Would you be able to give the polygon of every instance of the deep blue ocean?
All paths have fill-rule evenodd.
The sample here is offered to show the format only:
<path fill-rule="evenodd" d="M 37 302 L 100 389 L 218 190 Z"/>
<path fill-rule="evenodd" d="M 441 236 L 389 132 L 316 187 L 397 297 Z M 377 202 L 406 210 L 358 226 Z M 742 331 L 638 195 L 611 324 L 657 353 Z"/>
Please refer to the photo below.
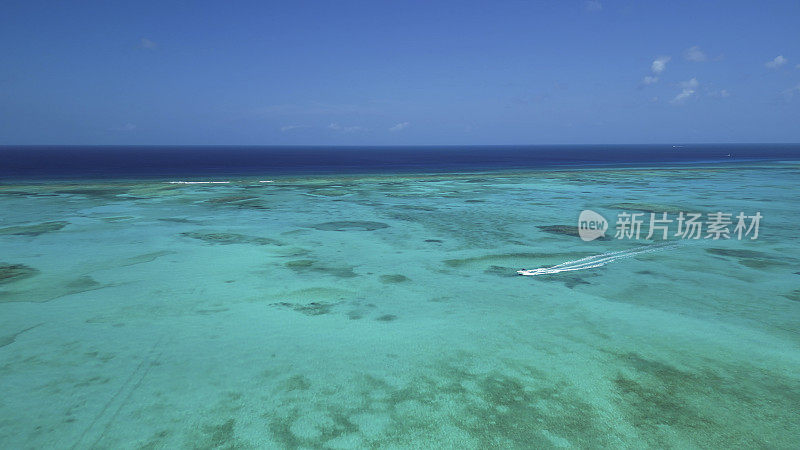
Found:
<path fill-rule="evenodd" d="M 724 163 L 740 161 L 797 159 L 800 155 L 800 144 L 718 144 L 688 145 L 681 146 L 661 145 L 453 146 L 373 147 L 263 146 L 0 146 L 0 178 L 159 178 L 171 176 L 260 175 L 360 173 L 423 173 L 529 169 L 541 167 L 554 167 L 680 164 L 685 163 Z"/>

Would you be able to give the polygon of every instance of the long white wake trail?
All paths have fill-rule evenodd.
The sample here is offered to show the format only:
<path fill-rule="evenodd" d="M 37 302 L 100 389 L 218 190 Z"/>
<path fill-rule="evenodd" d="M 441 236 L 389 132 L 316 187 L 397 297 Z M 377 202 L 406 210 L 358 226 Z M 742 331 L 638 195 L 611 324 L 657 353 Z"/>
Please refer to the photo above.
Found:
<path fill-rule="evenodd" d="M 605 253 L 591 256 L 572 261 L 568 261 L 554 266 L 533 269 L 519 270 L 517 273 L 524 276 L 529 276 L 555 274 L 562 272 L 574 271 L 601 267 L 617 260 L 631 257 L 646 253 L 670 249 L 677 247 L 677 243 L 664 243 L 660 244 L 648 245 L 626 250 Z"/>

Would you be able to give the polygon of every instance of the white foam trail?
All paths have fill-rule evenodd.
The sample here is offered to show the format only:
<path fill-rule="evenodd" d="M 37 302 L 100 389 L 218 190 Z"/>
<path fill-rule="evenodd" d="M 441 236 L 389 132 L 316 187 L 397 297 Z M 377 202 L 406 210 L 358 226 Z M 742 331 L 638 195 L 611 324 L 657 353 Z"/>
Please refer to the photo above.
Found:
<path fill-rule="evenodd" d="M 582 270 L 600 267 L 620 259 L 632 257 L 637 255 L 676 247 L 678 244 L 670 243 L 663 244 L 649 245 L 626 250 L 605 253 L 591 256 L 572 261 L 568 261 L 551 267 L 546 267 L 534 269 L 520 270 L 517 273 L 524 276 L 529 276 L 553 274 L 564 272 Z"/>
<path fill-rule="evenodd" d="M 259 181 L 259 183 L 272 183 L 275 181 L 273 180 L 263 180 Z"/>
<path fill-rule="evenodd" d="M 229 181 L 170 181 L 167 183 L 174 184 L 228 184 L 231 182 Z"/>

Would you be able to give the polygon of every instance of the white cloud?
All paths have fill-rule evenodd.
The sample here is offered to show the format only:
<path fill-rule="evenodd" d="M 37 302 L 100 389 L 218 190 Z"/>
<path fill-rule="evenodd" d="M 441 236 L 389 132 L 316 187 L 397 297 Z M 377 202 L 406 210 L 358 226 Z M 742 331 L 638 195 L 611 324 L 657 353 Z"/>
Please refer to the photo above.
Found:
<path fill-rule="evenodd" d="M 588 12 L 596 12 L 601 11 L 603 7 L 600 1 L 594 0 L 589 0 L 585 2 L 584 3 L 584 10 Z"/>
<path fill-rule="evenodd" d="M 653 84 L 657 82 L 659 79 L 658 77 L 652 76 L 645 76 L 642 81 L 642 84 L 647 85 Z"/>
<path fill-rule="evenodd" d="M 666 69 L 666 64 L 670 61 L 671 57 L 667 56 L 662 56 L 657 58 L 653 61 L 651 65 L 651 69 L 653 73 L 658 74 L 662 73 Z"/>
<path fill-rule="evenodd" d="M 283 132 L 291 131 L 292 130 L 304 128 L 308 128 L 308 126 L 300 125 L 285 125 L 287 126 L 283 126 L 279 129 Z"/>
<path fill-rule="evenodd" d="M 706 54 L 697 46 L 693 46 L 686 50 L 684 55 L 687 60 L 697 62 L 702 62 L 707 60 Z"/>
<path fill-rule="evenodd" d="M 694 95 L 695 91 L 693 90 L 688 89 L 684 89 L 677 95 L 671 101 L 671 103 L 676 104 L 682 103 L 683 102 L 688 98 Z"/>
<path fill-rule="evenodd" d="M 693 78 L 689 80 L 684 82 L 680 82 L 680 86 L 684 88 L 696 89 L 699 85 L 699 83 L 696 78 Z"/>
<path fill-rule="evenodd" d="M 121 131 L 126 132 L 135 130 L 138 127 L 134 124 L 130 123 L 125 123 L 124 125 L 116 127 L 111 128 L 112 131 Z"/>
<path fill-rule="evenodd" d="M 141 44 L 140 42 L 141 48 L 142 48 L 151 50 L 157 48 L 157 43 L 149 39 L 145 38 L 141 38 Z"/>
<path fill-rule="evenodd" d="M 405 129 L 410 126 L 410 122 L 401 122 L 403 123 L 398 123 L 395 125 L 389 128 L 389 131 L 397 132 L 402 130 Z"/>
<path fill-rule="evenodd" d="M 695 77 L 690 80 L 680 83 L 682 89 L 680 93 L 675 96 L 670 102 L 674 104 L 678 104 L 682 103 L 687 99 L 695 95 L 697 87 L 700 85 Z"/>
<path fill-rule="evenodd" d="M 350 132 L 363 131 L 364 129 L 363 127 L 357 126 L 342 126 L 337 123 L 332 123 L 326 128 L 336 131 L 346 132 L 344 133 Z"/>
<path fill-rule="evenodd" d="M 800 95 L 800 83 L 797 84 L 797 85 L 784 91 L 783 93 L 787 100 L 790 99 L 796 95 Z"/>
<path fill-rule="evenodd" d="M 779 55 L 772 60 L 764 64 L 768 68 L 775 69 L 779 68 L 785 64 L 788 60 L 781 55 Z"/>

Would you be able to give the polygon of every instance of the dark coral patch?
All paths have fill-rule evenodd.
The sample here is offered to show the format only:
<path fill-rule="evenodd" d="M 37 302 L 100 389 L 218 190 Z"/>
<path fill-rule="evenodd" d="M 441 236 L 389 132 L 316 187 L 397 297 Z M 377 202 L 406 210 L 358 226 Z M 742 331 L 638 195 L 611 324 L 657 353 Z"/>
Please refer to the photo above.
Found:
<path fill-rule="evenodd" d="M 767 259 L 740 259 L 738 263 L 747 267 L 758 269 L 767 269 L 771 267 L 777 267 L 787 265 L 784 262 Z"/>
<path fill-rule="evenodd" d="M 165 218 L 160 218 L 157 220 L 161 221 L 179 223 L 196 223 L 196 222 L 190 219 L 181 217 L 167 217 Z"/>
<path fill-rule="evenodd" d="M 783 294 L 784 297 L 788 299 L 796 302 L 800 302 L 800 289 L 798 289 L 793 291 L 786 294 Z"/>
<path fill-rule="evenodd" d="M 213 233 L 191 232 L 185 232 L 180 235 L 214 244 L 224 245 L 237 244 L 266 245 L 274 245 L 278 246 L 283 245 L 281 242 L 274 239 L 233 233 Z"/>
<path fill-rule="evenodd" d="M 299 304 L 287 302 L 279 302 L 272 305 L 273 306 L 287 308 L 305 315 L 314 316 L 327 314 L 331 312 L 332 308 L 340 302 L 335 303 L 321 302 L 313 302 L 305 304 Z"/>
<path fill-rule="evenodd" d="M 0 228 L 0 235 L 10 235 L 33 236 L 38 236 L 42 234 L 57 231 L 65 227 L 70 222 L 60 221 L 53 221 L 32 225 L 24 225 Z"/>
<path fill-rule="evenodd" d="M 12 197 L 54 197 L 59 195 L 55 193 L 42 193 L 25 191 L 17 190 L 8 190 L 2 189 L 0 191 L 0 195 Z"/>
<path fill-rule="evenodd" d="M 519 275 L 515 272 L 520 269 L 516 269 L 497 265 L 493 265 L 483 271 L 485 274 L 494 275 L 502 277 L 516 277 Z"/>
<path fill-rule="evenodd" d="M 286 263 L 286 267 L 296 270 L 306 269 L 312 267 L 316 261 L 310 260 L 296 260 L 294 261 L 290 261 Z"/>
<path fill-rule="evenodd" d="M 421 211 L 426 212 L 431 212 L 436 211 L 438 210 L 434 207 L 419 205 L 398 205 L 394 208 L 401 210 Z"/>
<path fill-rule="evenodd" d="M 20 335 L 41 325 L 42 324 L 38 324 L 27 328 L 13 334 L 5 336 L 0 336 L 0 347 L 3 347 L 12 344 L 16 341 L 16 338 Z"/>
<path fill-rule="evenodd" d="M 237 195 L 232 195 L 234 196 L 229 196 L 213 198 L 206 201 L 207 203 L 214 204 L 226 204 L 243 202 L 244 201 L 257 199 L 259 198 L 255 196 Z"/>
<path fill-rule="evenodd" d="M 543 225 L 541 226 L 537 226 L 537 228 L 547 233 L 563 235 L 575 237 L 579 237 L 578 228 L 573 225 Z"/>
<path fill-rule="evenodd" d="M 304 391 L 308 390 L 311 386 L 310 382 L 305 376 L 301 375 L 295 375 L 287 379 L 284 386 L 286 391 L 292 391 L 297 390 Z"/>
<path fill-rule="evenodd" d="M 751 250 L 715 248 L 707 248 L 705 252 L 718 256 L 738 258 L 738 263 L 747 267 L 758 269 L 767 269 L 773 267 L 784 266 L 788 263 L 777 260 L 767 253 L 758 251 Z"/>
<path fill-rule="evenodd" d="M 29 282 L 21 283 L 20 287 L 26 286 L 26 289 L 14 290 L 15 286 L 9 286 L 10 290 L 4 290 L 0 291 L 0 303 L 11 302 L 46 302 L 60 298 L 64 296 L 80 293 L 102 288 L 107 286 L 98 282 L 88 275 L 84 275 L 76 278 L 69 281 L 65 281 L 57 277 L 50 277 L 42 276 L 41 279 L 37 278 L 35 282 Z M 24 269 L 23 270 L 24 275 L 17 277 L 12 277 L 12 281 L 23 280 L 40 272 L 37 271 L 34 273 Z M 0 284 L 5 283 L 0 280 Z"/>
<path fill-rule="evenodd" d="M 591 277 L 599 276 L 599 273 L 591 273 L 584 274 L 568 273 L 560 273 L 556 274 L 540 275 L 535 278 L 541 281 L 563 283 L 565 287 L 572 289 L 579 285 L 587 285 L 592 284 L 585 279 Z"/>
<path fill-rule="evenodd" d="M 37 269 L 21 264 L 16 264 L 0 263 L 0 284 L 4 284 L 32 277 L 40 273 Z"/>
<path fill-rule="evenodd" d="M 770 256 L 767 253 L 751 250 L 731 249 L 717 248 L 708 248 L 704 250 L 713 255 L 733 257 L 740 258 L 766 258 Z"/>
<path fill-rule="evenodd" d="M 358 276 L 353 270 L 353 267 L 349 266 L 325 266 L 314 260 L 295 260 L 285 263 L 286 267 L 299 274 L 310 273 L 320 273 L 341 278 L 352 278 Z"/>
<path fill-rule="evenodd" d="M 668 205 L 645 203 L 624 202 L 613 204 L 606 206 L 610 209 L 613 209 L 627 211 L 636 211 L 640 212 L 660 214 L 665 212 L 670 215 L 676 215 L 682 212 L 686 213 L 697 212 L 692 208 L 683 207 L 672 205 Z"/>
<path fill-rule="evenodd" d="M 221 424 L 209 425 L 204 426 L 203 430 L 206 435 L 207 441 L 206 445 L 198 447 L 202 448 L 204 447 L 211 448 L 237 448 L 238 446 L 235 437 L 235 419 L 230 419 Z"/>
<path fill-rule="evenodd" d="M 540 230 L 547 233 L 567 236 L 574 237 L 579 237 L 578 227 L 574 225 L 544 225 L 536 227 Z M 606 240 L 611 239 L 607 236 L 602 236 L 597 239 L 600 240 Z"/>
<path fill-rule="evenodd" d="M 384 283 L 400 283 L 410 281 L 409 278 L 401 274 L 389 274 L 385 275 L 381 275 L 380 280 Z"/>
<path fill-rule="evenodd" d="M 639 431 L 653 435 L 660 427 L 667 426 L 686 429 L 696 429 L 709 427 L 712 423 L 709 417 L 704 416 L 700 410 L 686 401 L 695 388 L 703 389 L 705 384 L 713 385 L 721 381 L 715 377 L 706 378 L 691 372 L 684 371 L 658 361 L 647 359 L 635 353 L 619 354 L 618 359 L 632 370 L 631 374 L 619 373 L 611 380 L 620 397 L 621 403 L 629 422 Z"/>
<path fill-rule="evenodd" d="M 221 206 L 227 206 L 241 208 L 266 209 L 269 208 L 261 203 L 261 198 L 256 196 L 242 195 L 232 195 L 228 196 L 220 197 L 207 200 L 206 203 Z"/>
<path fill-rule="evenodd" d="M 68 292 L 75 293 L 85 292 L 86 291 L 95 289 L 101 286 L 101 283 L 89 276 L 84 275 L 66 283 L 65 285 L 68 291 Z"/>
<path fill-rule="evenodd" d="M 325 231 L 371 231 L 390 227 L 389 225 L 381 222 L 369 221 L 331 221 L 313 225 L 312 228 Z"/>

